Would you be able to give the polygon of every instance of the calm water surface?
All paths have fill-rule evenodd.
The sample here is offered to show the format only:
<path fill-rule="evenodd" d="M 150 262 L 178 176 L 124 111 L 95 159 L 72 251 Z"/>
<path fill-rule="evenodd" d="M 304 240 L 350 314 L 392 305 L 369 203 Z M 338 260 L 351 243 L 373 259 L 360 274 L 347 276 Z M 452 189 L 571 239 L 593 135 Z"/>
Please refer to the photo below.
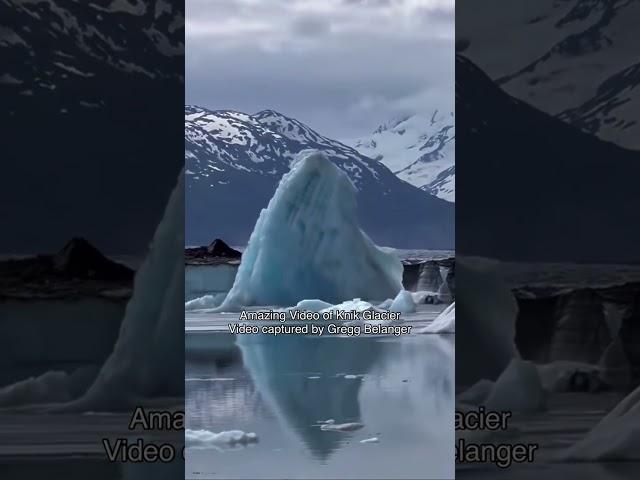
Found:
<path fill-rule="evenodd" d="M 454 336 L 431 335 L 336 337 L 242 335 L 236 338 L 225 331 L 229 316 L 192 315 L 187 319 L 186 408 L 188 429 L 216 432 L 235 430 L 257 433 L 259 442 L 245 447 L 188 448 L 185 477 L 194 478 L 454 478 L 453 392 L 454 384 Z M 323 431 L 320 423 L 331 419 L 337 424 L 352 422 L 363 424 L 362 428 L 349 432 Z M 430 322 L 442 307 L 426 307 L 408 320 L 417 326 Z M 376 443 L 360 443 L 374 437 L 380 440 Z"/>

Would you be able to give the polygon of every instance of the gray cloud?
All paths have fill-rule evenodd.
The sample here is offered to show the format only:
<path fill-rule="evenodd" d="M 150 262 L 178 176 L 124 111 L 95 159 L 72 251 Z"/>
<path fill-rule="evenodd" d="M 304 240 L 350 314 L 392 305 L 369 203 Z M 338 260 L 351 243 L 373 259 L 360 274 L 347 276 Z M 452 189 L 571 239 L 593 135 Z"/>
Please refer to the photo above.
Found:
<path fill-rule="evenodd" d="M 215 109 L 228 108 L 252 113 L 265 108 L 273 108 L 307 123 L 320 132 L 340 139 L 365 134 L 392 116 L 434 109 L 453 109 L 454 82 L 454 33 L 453 0 L 186 0 L 186 36 L 187 102 Z"/>
<path fill-rule="evenodd" d="M 315 36 L 320 36 L 329 33 L 331 29 L 331 25 L 328 19 L 311 16 L 303 16 L 301 17 L 295 18 L 291 25 L 292 33 L 297 35 L 314 37 Z"/>

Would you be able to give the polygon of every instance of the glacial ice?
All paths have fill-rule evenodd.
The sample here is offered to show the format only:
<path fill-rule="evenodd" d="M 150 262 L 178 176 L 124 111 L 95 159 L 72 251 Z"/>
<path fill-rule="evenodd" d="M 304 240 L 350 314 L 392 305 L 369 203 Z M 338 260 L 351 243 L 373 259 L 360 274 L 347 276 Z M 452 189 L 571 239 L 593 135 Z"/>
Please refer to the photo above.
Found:
<path fill-rule="evenodd" d="M 497 411 L 506 411 L 522 413 L 529 413 L 543 411 L 546 407 L 546 395 L 535 364 L 518 359 L 514 359 L 496 381 L 486 400 L 486 406 L 488 410 Z"/>
<path fill-rule="evenodd" d="M 640 387 L 638 387 L 624 399 L 607 415 L 581 440 L 560 454 L 560 460 L 575 461 L 640 461 Z"/>
<path fill-rule="evenodd" d="M 103 366 L 95 381 L 86 394 L 70 407 L 74 409 L 108 410 L 131 407 L 145 397 L 160 396 L 183 396 L 184 389 L 184 172 L 180 172 L 176 187 L 171 195 L 163 217 L 155 233 L 148 256 L 136 274 L 132 298 L 127 305 L 119 336 L 112 353 Z"/>
<path fill-rule="evenodd" d="M 520 358 L 515 343 L 515 322 L 518 310 L 516 301 L 509 287 L 492 271 L 469 258 L 456 258 L 456 281 L 459 291 L 464 291 L 464 295 L 459 294 L 456 299 L 457 320 L 461 322 L 461 329 L 456 334 L 456 382 L 460 387 L 471 386 L 481 379 L 496 380 L 514 358 Z"/>
<path fill-rule="evenodd" d="M 97 373 L 93 367 L 83 367 L 70 374 L 63 371 L 49 371 L 39 376 L 26 379 L 0 389 L 0 408 L 18 405 L 50 403 L 55 402 L 68 402 L 76 398 L 84 392 Z"/>
<path fill-rule="evenodd" d="M 218 293 L 211 295 L 206 295 L 199 297 L 193 299 L 185 302 L 185 311 L 195 310 L 210 309 L 217 307 L 222 303 L 226 296 L 226 293 Z"/>
<path fill-rule="evenodd" d="M 419 333 L 436 333 L 440 334 L 449 333 L 455 333 L 455 302 L 454 302 L 438 315 L 434 321 L 419 331 Z"/>
<path fill-rule="evenodd" d="M 456 397 L 457 402 L 464 405 L 485 406 L 488 410 L 497 411 L 508 411 L 516 413 L 530 413 L 543 411 L 546 407 L 546 392 L 544 388 L 536 365 L 531 362 L 514 359 L 496 381 L 482 379 Z"/>
<path fill-rule="evenodd" d="M 389 311 L 404 314 L 412 313 L 416 311 L 416 305 L 410 292 L 405 290 L 401 290 L 394 299 L 389 307 Z"/>
<path fill-rule="evenodd" d="M 403 266 L 398 258 L 379 249 L 357 225 L 355 190 L 348 177 L 322 154 L 306 152 L 299 156 L 289 172 L 283 176 L 273 197 L 266 208 L 262 210 L 250 238 L 232 288 L 219 310 L 232 311 L 253 305 L 272 305 L 291 306 L 303 299 L 317 299 L 336 304 L 348 299 L 359 298 L 379 301 L 396 295 L 402 288 Z"/>
<path fill-rule="evenodd" d="M 321 300 L 315 299 L 308 299 L 306 300 L 302 300 L 296 304 L 297 305 L 291 309 L 303 310 L 315 312 L 319 312 L 325 309 L 333 307 L 333 305 L 327 302 Z"/>

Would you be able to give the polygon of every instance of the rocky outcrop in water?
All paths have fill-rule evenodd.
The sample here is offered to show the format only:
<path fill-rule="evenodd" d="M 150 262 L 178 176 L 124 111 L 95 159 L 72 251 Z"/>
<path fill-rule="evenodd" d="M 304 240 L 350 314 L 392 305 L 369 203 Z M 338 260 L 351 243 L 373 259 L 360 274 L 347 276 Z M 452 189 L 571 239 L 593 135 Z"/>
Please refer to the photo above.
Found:
<path fill-rule="evenodd" d="M 185 249 L 185 263 L 188 265 L 214 265 L 227 263 L 238 264 L 241 257 L 242 253 L 230 247 L 222 239 L 215 239 L 210 245 Z"/>
<path fill-rule="evenodd" d="M 54 254 L 40 255 L 24 258 L 12 259 L 0 262 L 0 299 L 17 299 L 50 298 L 67 299 L 90 296 L 114 296 L 116 291 L 121 296 L 129 297 L 135 273 L 131 268 L 111 260 L 85 239 L 81 238 L 72 238 L 61 250 Z"/>

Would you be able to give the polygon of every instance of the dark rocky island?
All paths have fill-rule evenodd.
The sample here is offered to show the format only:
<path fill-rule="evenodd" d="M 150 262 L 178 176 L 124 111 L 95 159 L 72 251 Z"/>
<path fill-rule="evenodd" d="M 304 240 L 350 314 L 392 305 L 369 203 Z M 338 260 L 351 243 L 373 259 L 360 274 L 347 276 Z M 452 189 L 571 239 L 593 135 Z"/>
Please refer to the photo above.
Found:
<path fill-rule="evenodd" d="M 69 299 L 94 296 L 105 297 L 130 297 L 135 272 L 131 268 L 110 260 L 84 238 L 73 238 L 58 253 L 1 261 L 0 266 L 0 300 L 15 299 Z"/>
<path fill-rule="evenodd" d="M 222 239 L 215 239 L 210 245 L 185 249 L 185 263 L 188 265 L 208 265 L 231 264 L 239 265 L 242 253 L 230 247 Z"/>

